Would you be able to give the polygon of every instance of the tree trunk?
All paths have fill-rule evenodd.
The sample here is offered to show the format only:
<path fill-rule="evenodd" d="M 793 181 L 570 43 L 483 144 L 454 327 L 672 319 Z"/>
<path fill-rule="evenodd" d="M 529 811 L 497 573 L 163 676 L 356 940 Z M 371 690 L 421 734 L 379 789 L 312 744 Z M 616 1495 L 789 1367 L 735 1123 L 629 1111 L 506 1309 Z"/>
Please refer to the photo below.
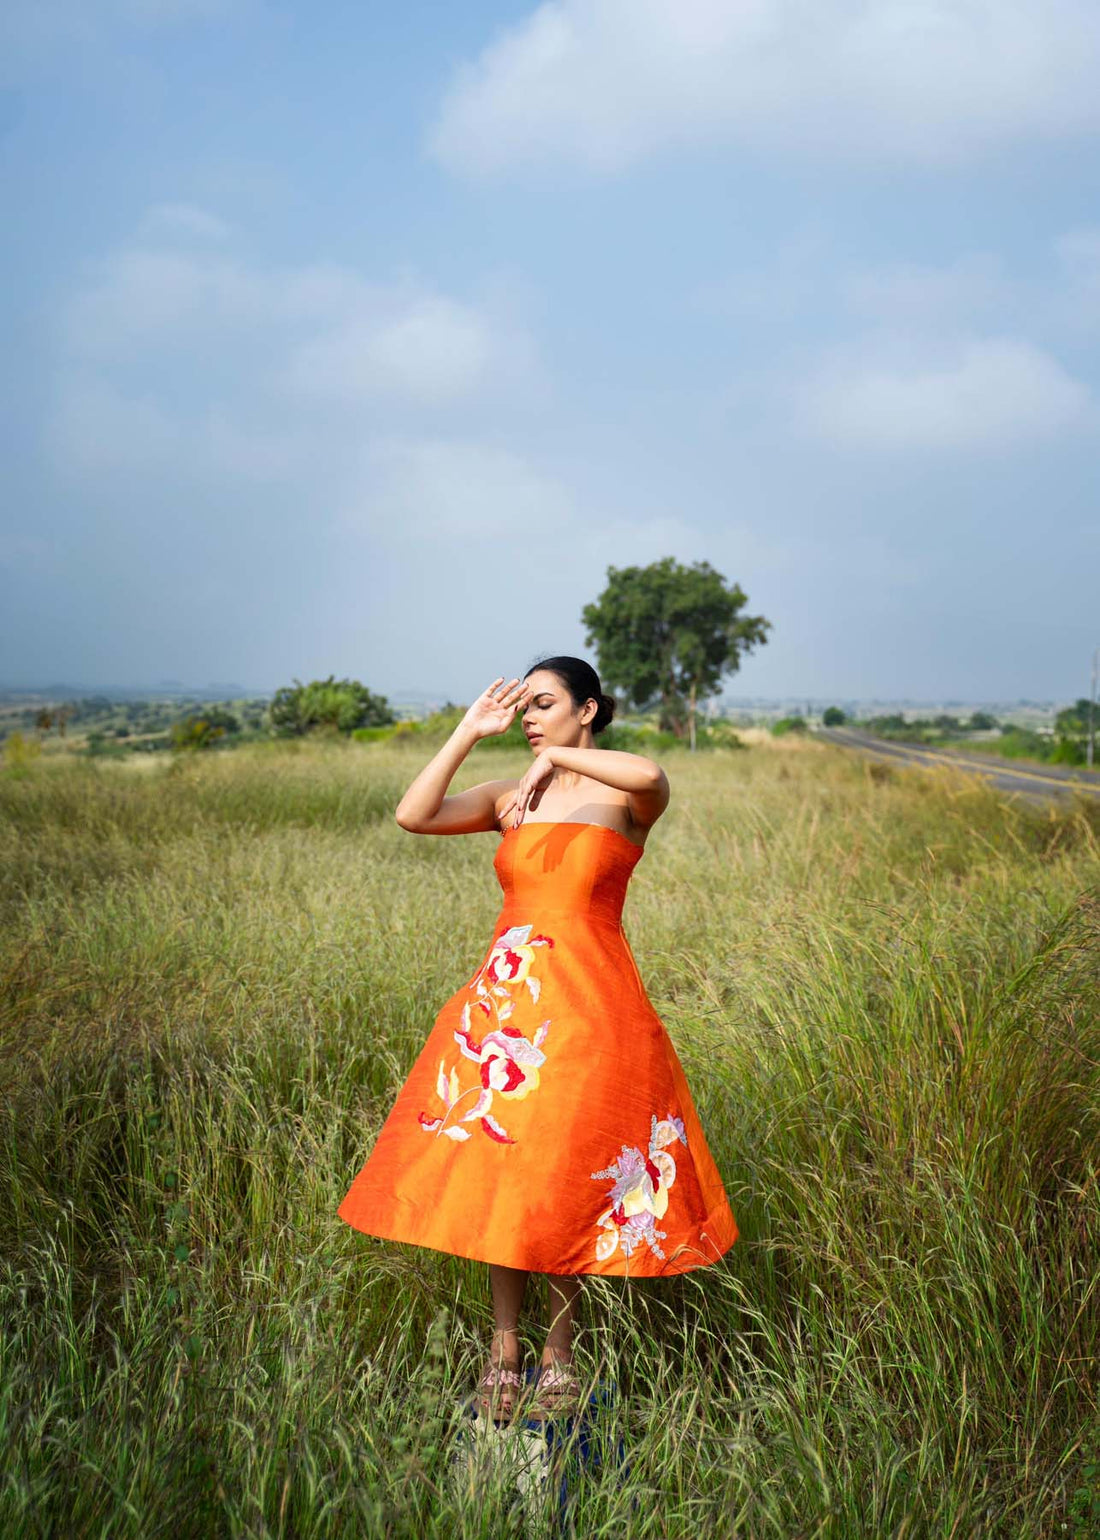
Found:
<path fill-rule="evenodd" d="M 689 727 L 690 749 L 693 753 L 696 748 L 696 685 L 694 679 L 690 686 L 689 707 Z"/>
<path fill-rule="evenodd" d="M 670 699 L 666 697 L 662 704 L 659 720 L 659 730 L 672 733 L 677 737 L 683 737 L 687 730 L 683 716 L 681 703 L 674 697 Z"/>

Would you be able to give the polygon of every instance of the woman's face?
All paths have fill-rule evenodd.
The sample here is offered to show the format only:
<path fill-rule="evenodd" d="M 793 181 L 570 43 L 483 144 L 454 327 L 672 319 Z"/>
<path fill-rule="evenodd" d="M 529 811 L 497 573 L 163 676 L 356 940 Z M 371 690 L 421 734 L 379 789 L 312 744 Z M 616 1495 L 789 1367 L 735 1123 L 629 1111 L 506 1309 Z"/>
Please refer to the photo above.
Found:
<path fill-rule="evenodd" d="M 540 752 L 549 745 L 575 746 L 583 739 L 586 724 L 596 713 L 595 702 L 587 702 L 580 712 L 575 707 L 567 689 L 556 675 L 546 670 L 534 670 L 526 679 L 529 695 L 522 717 L 523 729 L 534 753 Z M 586 718 L 583 726 L 580 719 L 582 715 Z"/>

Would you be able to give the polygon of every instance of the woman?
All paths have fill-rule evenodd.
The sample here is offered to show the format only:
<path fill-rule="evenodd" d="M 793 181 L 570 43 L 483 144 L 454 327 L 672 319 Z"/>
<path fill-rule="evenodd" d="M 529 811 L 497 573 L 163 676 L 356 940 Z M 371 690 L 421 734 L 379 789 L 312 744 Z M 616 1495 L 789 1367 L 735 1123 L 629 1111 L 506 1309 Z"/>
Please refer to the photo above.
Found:
<path fill-rule="evenodd" d="M 446 744 L 410 785 L 395 811 L 400 826 L 418 834 L 502 833 L 493 861 L 505 897 L 489 947 L 474 977 L 444 1005 L 361 1171 L 337 1211 L 342 1219 L 364 1232 L 489 1262 L 495 1326 L 488 1364 L 479 1386 L 481 1410 L 508 1419 L 521 1389 L 518 1322 L 529 1272 L 548 1275 L 550 1320 L 531 1412 L 546 1414 L 575 1404 L 577 1381 L 572 1365 L 573 1330 L 582 1274 L 664 1276 L 714 1262 L 739 1234 L 675 1051 L 645 992 L 620 920 L 626 888 L 649 831 L 669 803 L 669 781 L 657 763 L 639 754 L 597 749 L 594 738 L 611 720 L 615 706 L 588 662 L 568 656 L 547 658 L 507 684 L 499 677 L 477 698 Z M 458 766 L 479 739 L 507 731 L 519 710 L 535 759 L 522 778 L 486 781 L 454 796 L 446 793 Z"/>

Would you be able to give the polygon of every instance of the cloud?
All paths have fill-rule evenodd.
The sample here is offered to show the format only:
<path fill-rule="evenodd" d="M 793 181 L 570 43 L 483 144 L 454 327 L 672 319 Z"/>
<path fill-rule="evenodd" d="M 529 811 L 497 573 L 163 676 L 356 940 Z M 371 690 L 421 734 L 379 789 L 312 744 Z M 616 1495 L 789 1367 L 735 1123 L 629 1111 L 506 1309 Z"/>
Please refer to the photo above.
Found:
<path fill-rule="evenodd" d="M 548 0 L 460 68 L 444 98 L 429 137 L 429 150 L 452 171 L 479 176 L 507 173 L 531 164 L 570 163 L 595 173 L 614 173 L 670 146 L 722 144 L 870 161 L 936 164 L 959 161 L 1023 139 L 1093 132 L 1100 126 L 1100 10 L 1093 0 L 814 0 L 575 0 Z"/>
<path fill-rule="evenodd" d="M 141 222 L 139 234 L 144 237 L 161 235 L 192 236 L 202 240 L 222 241 L 230 235 L 230 228 L 224 220 L 193 204 L 178 202 L 170 202 L 155 205 L 149 209 Z"/>
<path fill-rule="evenodd" d="M 858 335 L 860 329 L 882 336 L 959 343 L 976 334 L 1024 338 L 1055 353 L 1073 353 L 1100 324 L 1100 229 L 1085 227 L 1062 234 L 1037 251 L 1026 269 L 988 251 L 967 252 L 938 264 L 905 261 L 852 268 L 848 254 L 812 234 L 777 244 L 766 267 L 746 267 L 700 286 L 689 296 L 691 305 L 702 314 L 737 323 L 743 335 L 755 327 L 766 327 L 774 353 L 776 336 L 784 330 L 804 340 L 819 333 Z"/>
<path fill-rule="evenodd" d="M 637 510 L 627 517 L 608 512 L 595 519 L 569 475 L 547 469 L 531 454 L 482 439 L 409 438 L 381 440 L 367 448 L 355 493 L 344 505 L 339 519 L 346 528 L 380 533 L 390 547 L 416 549 L 418 562 L 437 571 L 457 571 L 453 563 L 468 563 L 466 582 L 476 582 L 479 570 L 488 581 L 520 586 L 539 605 L 561 583 L 572 589 L 579 571 L 601 576 L 608 565 L 643 564 L 674 552 L 682 560 L 707 555 L 707 536 L 681 517 Z M 485 549 L 497 553 L 485 567 Z"/>
<path fill-rule="evenodd" d="M 534 347 L 509 295 L 494 292 L 477 300 L 460 299 L 407 276 L 386 284 L 336 264 L 258 265 L 234 250 L 230 228 L 203 208 L 171 203 L 154 206 L 141 222 L 136 236 L 93 266 L 57 319 L 55 398 L 49 437 L 61 463 L 85 472 L 180 463 L 190 475 L 199 464 L 226 476 L 265 480 L 287 473 L 303 458 L 329 462 L 350 455 L 368 420 L 373 435 L 440 411 L 512 410 L 540 385 Z"/>
<path fill-rule="evenodd" d="M 185 464 L 190 436 L 183 421 L 146 394 L 121 390 L 109 380 L 84 371 L 65 372 L 59 381 L 47 435 L 49 447 L 65 474 L 78 477 L 113 471 L 162 470 L 174 463 Z"/>
<path fill-rule="evenodd" d="M 746 268 L 696 291 L 692 301 L 701 312 L 736 323 L 742 343 L 764 347 L 728 384 L 722 407 L 744 423 L 759 411 L 789 424 L 792 407 L 800 429 L 821 442 L 851 450 L 975 450 L 1001 445 L 1007 451 L 1100 426 L 1087 349 L 1089 329 L 1100 322 L 1100 231 L 1084 228 L 1055 239 L 1028 269 L 1013 268 L 989 252 L 967 253 L 941 264 L 898 263 L 852 269 L 842 253 L 806 239 L 778 247 L 767 269 Z"/>
<path fill-rule="evenodd" d="M 578 521 L 577 509 L 569 489 L 515 452 L 482 442 L 455 440 L 380 441 L 368 451 L 363 485 L 355 503 L 344 510 L 344 523 L 383 530 L 395 543 L 433 539 L 499 543 L 502 571 L 509 559 L 530 550 L 531 542 L 557 534 Z"/>
<path fill-rule="evenodd" d="M 1087 388 L 1069 375 L 1055 359 L 1036 346 L 1016 339 L 996 337 L 936 345 L 937 358 L 897 358 L 892 347 L 882 357 L 834 354 L 794 393 L 804 424 L 811 433 L 838 447 L 877 450 L 957 450 L 1015 446 L 1025 441 L 1045 439 L 1097 424 L 1096 403 Z"/>
<path fill-rule="evenodd" d="M 441 296 L 429 294 L 375 303 L 365 300 L 350 307 L 341 324 L 297 349 L 284 378 L 292 389 L 315 397 L 354 400 L 382 394 L 395 394 L 427 404 L 459 400 L 488 381 L 495 353 L 506 354 L 487 319 L 476 310 Z"/>
<path fill-rule="evenodd" d="M 446 589 L 459 569 L 476 578 L 496 548 L 528 548 L 532 533 L 551 544 L 561 527 L 582 527 L 572 491 L 559 476 L 499 440 L 518 437 L 527 411 L 546 402 L 534 347 L 523 321 L 524 294 L 496 278 L 473 297 L 448 294 L 407 273 L 387 282 L 344 265 L 260 263 L 244 251 L 244 237 L 204 209 L 164 202 L 146 213 L 133 237 L 89 267 L 54 321 L 52 392 L 40 450 L 61 496 L 77 508 L 111 510 L 98 527 L 124 564 L 140 551 L 166 547 L 194 565 L 196 551 L 218 549 L 230 566 L 248 550 L 251 566 L 278 566 L 284 541 L 302 539 L 303 582 L 316 561 L 336 562 L 332 585 L 348 591 L 357 566 L 377 584 L 380 562 Z"/>
<path fill-rule="evenodd" d="M 608 566 L 644 565 L 670 555 L 687 562 L 706 558 L 713 551 L 713 537 L 695 525 L 675 515 L 643 515 L 614 518 L 595 524 L 589 521 L 570 533 L 569 557 L 572 568 L 584 568 L 595 577 L 603 574 Z"/>
<path fill-rule="evenodd" d="M 1100 229 L 1088 228 L 1067 233 L 1056 242 L 1056 252 L 1060 267 L 1060 287 L 1058 301 L 1059 319 L 1068 330 L 1075 334 L 1100 328 Z"/>
<path fill-rule="evenodd" d="M 975 318 L 1005 311 L 1016 302 L 1019 288 L 1006 278 L 997 259 L 988 255 L 973 255 L 939 267 L 910 263 L 856 272 L 842 281 L 841 290 L 846 308 L 860 318 L 892 326 L 917 327 L 972 324 Z"/>

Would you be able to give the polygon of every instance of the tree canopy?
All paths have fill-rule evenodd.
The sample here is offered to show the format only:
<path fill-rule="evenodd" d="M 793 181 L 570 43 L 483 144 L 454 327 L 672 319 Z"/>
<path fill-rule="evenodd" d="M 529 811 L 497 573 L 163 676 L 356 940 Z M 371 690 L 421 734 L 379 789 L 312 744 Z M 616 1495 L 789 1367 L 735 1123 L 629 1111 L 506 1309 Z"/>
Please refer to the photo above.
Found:
<path fill-rule="evenodd" d="M 1084 738 L 1088 732 L 1091 702 L 1088 698 L 1081 697 L 1074 704 L 1059 711 L 1055 719 L 1055 730 L 1058 735 L 1068 738 Z M 1100 707 L 1095 711 L 1096 725 L 1100 726 Z"/>
<path fill-rule="evenodd" d="M 360 682 L 348 679 L 336 681 L 331 674 L 327 679 L 303 684 L 295 678 L 293 687 L 281 687 L 274 695 L 270 710 L 272 726 L 277 736 L 303 735 L 315 728 L 326 726 L 347 734 L 356 728 L 389 725 L 397 720 L 385 697 L 374 694 Z"/>
<path fill-rule="evenodd" d="M 698 702 L 719 692 L 723 676 L 738 670 L 743 655 L 766 642 L 771 623 L 763 617 L 742 615 L 747 596 L 736 583 L 731 584 L 705 560 L 686 566 L 669 557 L 643 567 L 607 568 L 607 585 L 599 598 L 582 609 L 587 644 L 596 648 L 600 678 L 627 703 L 640 710 L 659 708 L 661 729 L 694 739 L 694 717 Z"/>

